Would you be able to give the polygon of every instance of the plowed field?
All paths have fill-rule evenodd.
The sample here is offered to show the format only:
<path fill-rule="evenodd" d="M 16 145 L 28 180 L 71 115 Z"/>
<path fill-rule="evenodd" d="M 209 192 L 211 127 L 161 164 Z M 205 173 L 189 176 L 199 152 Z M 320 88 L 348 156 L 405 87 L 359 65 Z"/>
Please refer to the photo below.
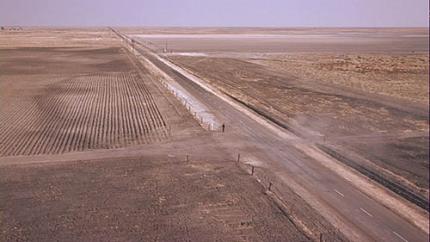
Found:
<path fill-rule="evenodd" d="M 30 103 L 17 106 L 11 115 L 0 115 L 1 123 L 0 129 L 3 134 L 0 138 L 0 142 L 5 145 L 0 146 L 0 154 L 4 156 L 15 155 L 28 155 L 52 153 L 59 153 L 101 148 L 111 148 L 132 143 L 137 144 L 159 141 L 167 136 L 166 124 L 152 97 L 144 83 L 140 81 L 135 73 L 96 74 L 79 75 L 78 76 L 48 85 L 44 89 L 42 93 L 31 97 Z"/>

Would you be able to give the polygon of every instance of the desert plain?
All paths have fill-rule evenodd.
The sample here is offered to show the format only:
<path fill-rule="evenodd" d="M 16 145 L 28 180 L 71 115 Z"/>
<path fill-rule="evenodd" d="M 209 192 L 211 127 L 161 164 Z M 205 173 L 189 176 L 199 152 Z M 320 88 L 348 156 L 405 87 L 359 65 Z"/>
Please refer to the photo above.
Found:
<path fill-rule="evenodd" d="M 287 28 L 28 28 L 0 31 L 0 241 L 91 240 L 128 241 L 144 240 L 165 241 L 372 241 L 428 241 L 429 133 L 429 82 L 428 29 L 418 28 Z"/>

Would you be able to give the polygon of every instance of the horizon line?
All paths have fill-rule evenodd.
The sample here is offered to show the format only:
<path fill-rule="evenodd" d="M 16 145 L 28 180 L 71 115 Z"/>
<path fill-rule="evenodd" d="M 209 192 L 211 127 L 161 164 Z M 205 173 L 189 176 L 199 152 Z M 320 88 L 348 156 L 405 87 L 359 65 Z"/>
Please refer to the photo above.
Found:
<path fill-rule="evenodd" d="M 0 25 L 2 27 L 17 27 L 38 28 L 42 27 L 53 28 L 61 27 L 68 28 L 76 28 L 74 27 L 85 28 L 115 27 L 122 28 L 263 28 L 281 29 L 290 28 L 350 28 L 354 28 L 359 29 L 368 28 L 366 29 L 373 28 L 425 28 L 429 29 L 429 26 L 225 26 L 209 25 L 205 26 L 179 25 L 61 25 L 63 24 L 57 25 L 21 25 L 17 24 L 9 25 Z"/>

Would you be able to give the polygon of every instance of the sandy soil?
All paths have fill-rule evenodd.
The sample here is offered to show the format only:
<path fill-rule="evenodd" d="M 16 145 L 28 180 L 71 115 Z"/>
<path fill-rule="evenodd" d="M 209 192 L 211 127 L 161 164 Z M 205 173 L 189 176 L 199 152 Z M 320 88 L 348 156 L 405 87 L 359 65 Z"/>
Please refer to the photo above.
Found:
<path fill-rule="evenodd" d="M 381 44 L 390 45 L 390 49 L 373 50 L 373 44 L 365 41 L 357 42 L 345 49 L 341 46 L 334 51 L 321 50 L 315 43 L 325 43 L 324 38 L 311 37 L 311 42 L 300 42 L 308 48 L 309 53 L 304 53 L 299 48 L 275 54 L 271 53 L 270 47 L 258 41 L 252 43 L 258 47 L 241 54 L 225 52 L 229 48 L 235 48 L 236 44 L 235 40 L 213 39 L 210 47 L 183 42 L 183 37 L 178 43 L 179 56 L 169 52 L 169 59 L 205 79 L 213 85 L 231 95 L 284 122 L 298 133 L 346 154 L 355 154 L 372 162 L 364 164 L 356 161 L 359 165 L 385 175 L 389 179 L 401 184 L 418 194 L 428 201 L 429 154 L 428 143 L 428 67 L 429 59 L 427 53 L 415 51 L 425 44 L 428 36 L 426 30 L 410 30 L 409 36 L 424 34 L 418 44 L 405 39 L 398 43 L 391 42 L 390 37 L 404 35 L 409 30 L 387 30 L 379 32 L 361 32 L 352 30 L 348 33 L 338 32 L 334 41 L 342 41 L 342 35 L 379 39 Z M 270 49 L 261 54 L 259 47 Z M 174 37 L 170 40 L 170 46 L 175 46 Z M 190 55 L 183 55 L 188 51 L 198 51 Z M 208 56 L 197 56 L 198 52 Z M 316 34 L 309 30 L 306 34 Z M 303 32 L 302 37 L 307 37 Z"/>
<path fill-rule="evenodd" d="M 160 77 L 153 75 L 126 50 L 112 32 L 105 29 L 35 29 L 0 33 L 0 165 L 0 240 L 64 240 L 69 238 L 87 240 L 206 240 L 251 241 L 271 240 L 308 241 L 303 225 L 315 235 L 322 233 L 328 241 L 343 240 L 342 234 L 287 186 L 279 189 L 283 202 L 282 207 L 265 191 L 268 180 L 261 185 L 242 168 L 228 158 L 232 151 L 225 148 L 230 143 L 247 141 L 217 139 L 217 133 L 205 131 L 179 101 L 159 83 L 152 81 Z M 428 204 L 428 92 L 428 54 L 428 29 L 307 29 L 213 28 L 189 29 L 156 28 L 122 28 L 128 34 L 138 35 L 155 50 L 162 50 L 167 39 L 170 59 L 208 81 L 212 85 L 265 115 L 281 122 L 292 132 L 351 162 L 360 172 L 369 170 L 381 175 L 383 179 L 410 191 Z M 256 172 L 262 176 L 275 177 L 263 168 Z M 184 154 L 191 154 L 191 160 L 187 162 Z M 142 156 L 142 152 L 150 152 L 150 157 Z"/>
<path fill-rule="evenodd" d="M 369 93 L 376 93 L 381 95 L 404 99 L 424 104 L 428 103 L 429 98 L 428 89 L 429 57 L 427 53 L 401 55 L 379 54 L 364 54 L 351 55 L 319 54 L 308 55 L 303 54 L 271 56 L 260 59 L 254 58 L 253 62 L 265 65 L 274 69 L 274 70 L 284 72 L 297 78 L 311 82 L 320 81 L 325 83 L 343 86 Z"/>
<path fill-rule="evenodd" d="M 206 79 L 218 88 L 281 118 L 292 125 L 296 124 L 317 133 L 316 140 L 321 135 L 332 141 L 341 140 L 346 143 L 349 139 L 353 145 L 355 137 L 364 135 L 373 136 L 372 143 L 377 143 L 384 146 L 384 150 L 378 150 L 380 156 L 393 154 L 390 150 L 394 148 L 398 153 L 405 153 L 400 149 L 395 149 L 396 146 L 383 145 L 385 142 L 384 133 L 398 134 L 399 143 L 407 133 L 413 133 L 425 137 L 428 132 L 428 117 L 395 108 L 365 98 L 356 98 L 341 89 L 337 89 L 338 92 L 318 90 L 317 83 L 309 88 L 309 82 L 303 83 L 293 78 L 275 74 L 263 66 L 237 59 L 198 57 L 171 57 L 171 59 Z M 409 179 L 422 188 L 426 188 L 428 184 L 428 149 L 423 145 L 407 151 L 415 154 L 401 155 L 394 159 L 383 159 L 384 166 Z M 362 149 L 361 154 L 366 156 L 371 154 L 370 150 Z M 410 142 L 410 145 L 415 147 L 416 142 Z M 408 162 L 404 161 L 404 157 L 408 157 Z"/>
<path fill-rule="evenodd" d="M 54 28 L 50 29 L 46 28 L 25 28 L 20 31 L 0 31 L 1 36 L 0 41 L 0 48 L 11 48 L 28 47 L 32 48 L 37 47 L 86 47 L 84 48 L 93 47 L 106 47 L 106 44 L 115 44 L 116 40 L 114 34 L 108 31 L 104 28 L 85 28 L 87 29 L 79 28 Z"/>
<path fill-rule="evenodd" d="M 339 232 L 291 190 L 284 202 L 294 207 L 294 216 L 283 210 L 264 192 L 265 188 L 228 158 L 227 154 L 212 136 L 216 134 L 204 130 L 186 109 L 167 91 L 153 81 L 153 77 L 121 44 L 109 30 L 51 29 L 28 29 L 23 31 L 2 33 L 0 37 L 0 91 L 0 240 L 36 241 L 45 240 L 148 240 L 169 241 L 173 240 L 274 241 L 308 241 L 304 231 L 296 222 L 307 224 L 314 234 L 322 234 L 330 240 L 345 240 Z M 189 162 L 185 162 L 184 150 L 193 155 Z M 138 154 L 147 151 L 153 154 L 148 158 Z M 181 153 L 179 158 L 171 153 Z M 218 158 L 209 161 L 208 157 Z"/>

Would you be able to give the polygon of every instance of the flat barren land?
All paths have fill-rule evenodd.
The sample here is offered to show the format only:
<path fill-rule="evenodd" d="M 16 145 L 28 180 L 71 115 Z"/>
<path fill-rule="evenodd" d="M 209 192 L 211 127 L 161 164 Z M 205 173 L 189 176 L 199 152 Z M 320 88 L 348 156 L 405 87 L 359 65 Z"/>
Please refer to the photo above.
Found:
<path fill-rule="evenodd" d="M 265 192 L 265 188 L 235 163 L 224 149 L 217 148 L 216 141 L 170 93 L 155 84 L 155 78 L 121 42 L 119 38 L 109 29 L 82 30 L 78 29 L 31 29 L 18 32 L 1 32 L 0 41 L 0 93 L 0 241 L 88 240 L 133 241 L 151 240 L 162 241 L 191 240 L 195 241 L 286 240 L 306 241 L 310 239 L 294 221 Z M 303 213 L 309 210 L 309 221 L 316 220 L 321 232 L 333 237 L 342 237 L 334 234 L 335 228 L 324 220 L 312 209 L 303 205 Z"/>
<path fill-rule="evenodd" d="M 429 151 L 429 80 L 428 29 L 402 29 L 155 28 L 123 28 L 61 29 L 25 28 L 21 31 L 0 31 L 0 241 L 100 240 L 123 241 L 428 241 Z"/>
<path fill-rule="evenodd" d="M 377 165 L 357 163 L 371 169 L 383 168 L 415 185 L 417 193 L 422 189 L 423 198 L 428 197 L 428 127 L 429 77 L 428 32 L 424 29 L 297 29 L 273 31 L 243 30 L 243 33 L 231 34 L 231 30 L 214 30 L 195 34 L 167 29 L 163 32 L 151 35 L 145 32 L 139 36 L 155 48 L 162 47 L 167 43 L 169 59 L 206 80 L 225 92 L 230 94 L 266 113 L 277 118 L 297 132 L 326 146 L 334 146 L 348 154 L 355 153 Z"/>

